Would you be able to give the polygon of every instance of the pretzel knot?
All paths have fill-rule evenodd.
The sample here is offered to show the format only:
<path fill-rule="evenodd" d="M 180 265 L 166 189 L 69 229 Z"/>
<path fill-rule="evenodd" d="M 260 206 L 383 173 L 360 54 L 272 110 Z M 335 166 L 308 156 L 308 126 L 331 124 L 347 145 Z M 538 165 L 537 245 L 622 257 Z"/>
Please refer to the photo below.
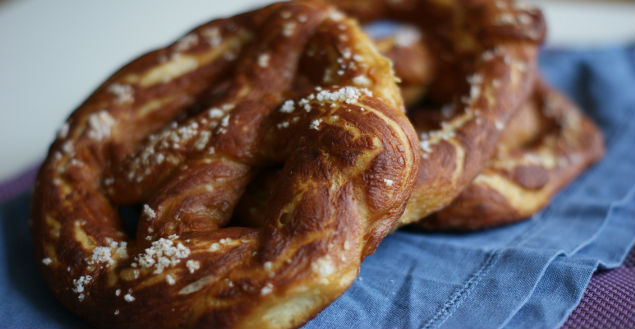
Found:
<path fill-rule="evenodd" d="M 35 187 L 31 228 L 44 276 L 60 301 L 93 324 L 106 327 L 175 327 L 180 326 L 243 327 L 288 327 L 300 325 L 343 293 L 356 277 L 360 263 L 392 229 L 404 208 L 419 169 L 416 134 L 405 114 L 389 61 L 377 52 L 355 22 L 336 11 L 332 6 L 314 0 L 275 4 L 257 11 L 201 25 L 171 46 L 140 57 L 113 75 L 69 117 L 41 170 Z M 229 221 L 234 207 L 258 167 L 281 166 L 284 176 L 276 187 L 268 208 L 261 214 L 262 228 L 237 227 Z M 135 240 L 126 234 L 117 212 L 118 205 L 143 203 Z M 324 73 L 336 66 L 337 72 Z"/>

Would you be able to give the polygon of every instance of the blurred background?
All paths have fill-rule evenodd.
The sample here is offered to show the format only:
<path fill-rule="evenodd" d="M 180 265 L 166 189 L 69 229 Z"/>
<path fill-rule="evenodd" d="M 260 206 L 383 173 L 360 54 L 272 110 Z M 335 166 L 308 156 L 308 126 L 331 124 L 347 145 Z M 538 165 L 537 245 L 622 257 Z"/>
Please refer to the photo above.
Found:
<path fill-rule="evenodd" d="M 37 164 L 44 158 L 48 147 L 65 118 L 107 77 L 128 61 L 148 50 L 168 44 L 193 27 L 212 18 L 229 15 L 272 2 L 265 0 L 133 0 L 90 1 L 72 0 L 0 0 L 0 183 Z M 633 43 L 635 39 L 635 1 L 526 0 L 522 1 L 543 8 L 548 22 L 549 31 L 546 47 L 557 48 L 592 48 L 618 44 Z"/>

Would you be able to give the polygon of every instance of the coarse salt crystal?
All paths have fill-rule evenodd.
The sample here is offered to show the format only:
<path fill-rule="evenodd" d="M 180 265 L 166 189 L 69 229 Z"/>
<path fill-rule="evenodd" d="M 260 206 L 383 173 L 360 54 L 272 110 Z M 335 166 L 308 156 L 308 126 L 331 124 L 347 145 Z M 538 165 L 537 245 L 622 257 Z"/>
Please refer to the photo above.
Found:
<path fill-rule="evenodd" d="M 263 53 L 258 56 L 258 65 L 263 68 L 267 67 L 269 65 L 270 55 L 267 53 Z"/>
<path fill-rule="evenodd" d="M 129 293 L 128 293 L 124 296 L 124 300 L 127 302 L 131 302 L 135 301 L 135 297 L 133 296 Z"/>
<path fill-rule="evenodd" d="M 95 140 L 100 141 L 110 136 L 112 127 L 115 123 L 114 119 L 110 115 L 107 110 L 102 110 L 92 114 L 88 118 L 88 127 L 89 125 L 88 136 Z"/>
<path fill-rule="evenodd" d="M 317 119 L 312 121 L 309 128 L 311 129 L 318 130 L 319 130 L 320 122 L 321 124 L 321 119 Z"/>
<path fill-rule="evenodd" d="M 195 260 L 189 260 L 186 262 L 186 266 L 191 274 L 192 273 L 193 273 L 200 268 L 200 262 Z"/>
<path fill-rule="evenodd" d="M 371 83 L 370 79 L 365 75 L 358 75 L 352 80 L 355 85 L 364 86 L 369 86 Z"/>
<path fill-rule="evenodd" d="M 282 32 L 285 37 L 290 37 L 294 32 L 296 25 L 296 23 L 294 22 L 288 22 L 284 24 L 283 28 L 283 32 Z"/>
<path fill-rule="evenodd" d="M 273 285 L 271 283 L 267 283 L 261 290 L 261 295 L 264 295 L 262 296 L 269 294 L 273 291 Z"/>
<path fill-rule="evenodd" d="M 153 219 L 156 218 L 157 214 L 156 213 L 148 204 L 144 204 L 143 209 L 143 214 L 147 216 L 149 219 Z"/>
<path fill-rule="evenodd" d="M 292 100 L 286 100 L 282 105 L 280 108 L 280 112 L 287 113 L 292 113 L 294 110 L 294 101 Z"/>

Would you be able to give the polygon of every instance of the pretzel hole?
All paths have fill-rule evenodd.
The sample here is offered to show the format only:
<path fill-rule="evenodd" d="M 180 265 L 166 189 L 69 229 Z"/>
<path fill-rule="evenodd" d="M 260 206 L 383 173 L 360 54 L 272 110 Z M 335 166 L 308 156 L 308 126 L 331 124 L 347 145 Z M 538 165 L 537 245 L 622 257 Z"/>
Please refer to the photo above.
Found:
<path fill-rule="evenodd" d="M 472 64 L 478 62 L 477 58 L 480 54 L 480 49 L 476 48 L 467 50 L 457 55 L 456 45 L 450 42 L 440 41 L 424 29 L 415 25 L 387 20 L 378 20 L 365 25 L 363 30 L 370 35 L 379 51 L 393 60 L 393 69 L 399 79 L 398 83 L 407 108 L 421 110 L 430 109 L 439 110 L 458 100 L 463 95 L 467 94 L 470 90 L 470 84 L 464 78 L 477 69 Z"/>
<path fill-rule="evenodd" d="M 278 176 L 282 171 L 282 165 L 280 165 L 264 167 L 260 169 L 258 174 L 251 180 L 245 189 L 246 193 L 243 193 L 235 207 L 229 222 L 227 226 L 235 226 L 255 228 L 262 228 L 263 224 L 261 211 L 266 208 L 271 197 L 271 192 L 274 188 L 278 180 Z M 287 218 L 284 223 L 280 222 L 282 226 L 287 223 L 289 219 Z"/>
<path fill-rule="evenodd" d="M 141 216 L 142 210 L 142 204 L 136 204 L 134 205 L 120 205 L 117 207 L 117 211 L 122 224 L 126 233 L 130 237 L 135 237 L 136 235 L 138 223 Z"/>

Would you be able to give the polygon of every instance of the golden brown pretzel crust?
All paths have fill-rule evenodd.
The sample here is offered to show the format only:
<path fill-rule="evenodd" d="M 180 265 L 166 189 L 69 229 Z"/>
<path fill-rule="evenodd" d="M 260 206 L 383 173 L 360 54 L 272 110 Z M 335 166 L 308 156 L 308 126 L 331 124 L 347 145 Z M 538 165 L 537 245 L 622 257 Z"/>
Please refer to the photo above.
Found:
<path fill-rule="evenodd" d="M 443 154 L 432 155 L 432 161 L 438 161 L 434 166 L 430 166 L 431 151 L 428 144 L 424 151 L 419 181 L 400 223 L 406 224 L 430 213 L 430 208 L 421 207 L 421 199 L 442 209 L 419 221 L 418 225 L 427 229 L 460 230 L 480 229 L 514 222 L 530 216 L 541 209 L 557 191 L 577 176 L 586 167 L 601 157 L 603 150 L 601 136 L 597 128 L 560 94 L 538 81 L 530 88 L 532 93 L 516 93 L 516 102 L 506 102 L 514 116 L 507 126 L 503 121 L 494 122 L 495 128 L 504 131 L 493 158 L 481 157 L 485 162 L 474 164 L 462 173 L 465 181 L 459 182 L 450 180 L 448 173 L 439 174 L 444 166 L 451 166 L 447 170 L 457 170 L 451 167 L 452 153 L 444 159 Z M 406 104 L 414 109 L 409 110 L 409 114 L 419 134 L 425 139 L 440 132 L 429 132 L 452 121 L 457 105 L 434 109 L 422 109 L 419 103 L 421 98 L 440 98 L 435 92 L 434 83 L 438 74 L 446 74 L 437 68 L 445 56 L 434 56 L 439 52 L 429 33 L 421 33 L 410 26 L 389 37 L 376 42 L 379 50 L 393 60 L 396 73 L 401 79 L 400 87 Z M 260 225 L 247 210 L 257 213 L 259 208 L 266 208 L 268 187 L 276 180 L 274 171 L 265 171 L 251 186 L 243 199 L 238 213 L 242 221 L 255 226 Z M 350 8 L 352 12 L 368 20 L 384 15 L 386 11 L 377 11 L 378 6 L 367 8 L 361 5 Z M 426 172 L 438 180 L 436 189 L 427 190 L 430 179 L 421 178 Z M 521 12 L 516 16 L 510 16 L 509 20 L 526 20 L 529 14 Z M 502 9 L 510 9 L 509 4 L 500 2 Z M 528 65 L 516 64 L 521 69 L 528 69 Z M 393 5 L 410 8 L 406 3 Z M 475 170 L 481 173 L 472 180 Z M 530 9 L 525 9 L 535 16 L 539 15 Z M 490 134 L 490 139 L 496 139 L 496 134 Z M 465 152 L 459 146 L 453 150 Z M 457 63 L 461 67 L 466 67 L 466 63 Z M 448 204 L 459 192 L 458 197 Z M 513 62 L 507 57 L 508 64 Z M 446 194 L 440 193 L 446 188 Z"/>
<path fill-rule="evenodd" d="M 603 153 L 602 137 L 597 127 L 563 96 L 538 80 L 527 100 L 521 99 L 519 110 L 505 127 L 496 151 L 483 170 L 460 194 L 453 202 L 419 222 L 418 226 L 428 229 L 443 230 L 469 230 L 480 229 L 512 223 L 529 217 L 546 205 L 556 192 L 577 176 L 588 166 L 599 159 Z M 426 96 L 429 82 L 434 79 L 435 58 L 427 47 L 423 35 L 416 36 L 409 45 L 399 41 L 399 30 L 395 35 L 379 41 L 379 47 L 394 63 L 396 74 L 404 77 L 400 85 L 406 104 L 410 107 L 409 114 L 418 133 L 442 124 L 451 108 L 423 110 L 418 104 L 421 98 Z M 409 208 L 404 216 L 408 217 Z M 417 191 L 412 196 L 417 197 Z"/>
<path fill-rule="evenodd" d="M 416 185 L 400 224 L 404 225 L 418 220 L 446 206 L 469 184 L 484 167 L 494 151 L 503 129 L 520 104 L 528 95 L 534 83 L 537 48 L 544 35 L 544 19 L 539 11 L 516 6 L 507 1 L 425 1 L 407 0 L 399 1 L 377 0 L 369 1 L 349 0 L 337 2 L 338 6 L 348 13 L 364 22 L 380 19 L 389 19 L 414 25 L 422 31 L 436 72 L 426 87 L 425 98 L 435 104 L 446 104 L 444 112 L 447 116 L 439 125 L 419 126 L 421 166 Z"/>
<path fill-rule="evenodd" d="M 40 269 L 55 294 L 68 308 L 100 327 L 290 327 L 300 326 L 345 291 L 357 275 L 360 263 L 391 230 L 404 209 L 419 169 L 416 135 L 405 114 L 389 61 L 378 53 L 356 24 L 323 2 L 306 0 L 273 5 L 257 11 L 204 24 L 167 48 L 143 56 L 118 71 L 72 114 L 53 145 L 36 181 L 30 225 Z M 275 196 L 260 217 L 263 228 L 226 227 L 232 210 L 258 166 L 280 164 L 285 175 L 273 189 Z M 144 202 L 135 240 L 127 236 L 117 215 L 117 204 Z M 305 77 L 305 89 L 291 89 L 296 75 Z M 339 69 L 323 81 L 324 72 L 334 67 Z"/>
<path fill-rule="evenodd" d="M 538 81 L 530 99 L 519 111 L 506 128 L 496 153 L 486 167 L 464 191 L 448 206 L 420 221 L 418 225 L 426 229 L 445 230 L 469 230 L 480 229 L 512 223 L 529 217 L 546 205 L 555 193 L 580 174 L 587 167 L 601 158 L 604 152 L 602 136 L 597 127 L 560 93 Z"/>

